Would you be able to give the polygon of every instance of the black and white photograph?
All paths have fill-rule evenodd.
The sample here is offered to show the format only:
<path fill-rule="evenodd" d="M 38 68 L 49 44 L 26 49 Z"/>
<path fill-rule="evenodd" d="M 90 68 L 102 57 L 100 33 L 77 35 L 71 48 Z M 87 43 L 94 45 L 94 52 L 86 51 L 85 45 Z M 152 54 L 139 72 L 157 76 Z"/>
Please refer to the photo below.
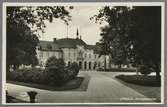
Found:
<path fill-rule="evenodd" d="M 2 44 L 3 48 L 2 59 L 2 103 L 6 105 L 36 105 L 40 104 L 55 105 L 99 105 L 110 105 L 115 104 L 121 105 L 128 104 L 132 105 L 141 104 L 164 104 L 164 10 L 164 2 L 149 2 L 123 2 L 125 3 L 107 2 L 81 3 L 83 2 L 51 3 L 47 2 L 43 3 L 38 2 L 34 3 L 3 3 L 3 27 Z"/>

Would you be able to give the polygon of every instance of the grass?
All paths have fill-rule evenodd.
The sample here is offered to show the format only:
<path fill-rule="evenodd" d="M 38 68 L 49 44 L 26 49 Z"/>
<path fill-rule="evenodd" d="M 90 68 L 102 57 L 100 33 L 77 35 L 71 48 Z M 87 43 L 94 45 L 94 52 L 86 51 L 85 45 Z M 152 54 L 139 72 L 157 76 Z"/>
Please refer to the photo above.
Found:
<path fill-rule="evenodd" d="M 161 86 L 161 81 L 157 81 L 156 76 L 151 76 L 137 75 L 119 75 L 115 77 L 121 80 L 126 82 L 135 84 L 140 85 L 146 86 L 159 87 Z"/>
<path fill-rule="evenodd" d="M 98 71 L 101 72 L 99 71 L 105 72 L 103 71 L 108 72 L 136 72 L 136 69 L 130 68 L 112 68 L 108 69 L 100 69 L 96 70 Z"/>
<path fill-rule="evenodd" d="M 126 81 L 125 80 L 125 79 L 120 79 L 121 75 L 118 76 L 116 76 L 116 79 L 123 84 L 129 87 L 130 88 L 131 88 L 140 93 L 149 98 L 151 98 L 156 99 L 153 101 L 158 102 L 160 102 L 161 101 L 160 94 L 161 93 L 160 88 L 160 84 L 159 86 L 151 85 L 153 86 L 147 85 L 147 86 L 145 85 L 149 83 L 147 83 L 144 85 L 139 84 L 141 85 L 137 84 L 139 83 L 136 84 L 133 82 L 129 82 L 130 80 L 131 79 L 131 81 L 134 81 L 134 78 L 136 78 L 136 76 L 134 75 L 126 75 L 126 76 L 124 75 L 124 78 L 126 77 L 127 79 L 128 77 L 128 82 Z M 149 81 L 146 82 L 152 81 L 151 80 L 151 77 L 153 81 L 154 79 L 156 78 L 152 76 L 147 78 L 149 78 Z M 143 80 L 145 79 L 146 81 L 146 77 L 140 77 L 140 78 L 141 83 L 143 78 Z M 139 78 L 138 76 L 137 78 Z M 133 79 L 132 79 L 130 78 L 133 78 Z"/>
<path fill-rule="evenodd" d="M 53 91 L 70 91 L 68 90 L 73 91 L 86 91 L 88 85 L 89 79 L 89 78 L 80 77 L 76 77 L 75 79 L 69 81 L 69 82 L 62 86 L 54 86 L 39 84 L 33 83 L 29 83 L 14 81 L 8 81 L 6 82 L 11 83 L 13 84 L 25 86 L 34 88 L 46 90 Z"/>

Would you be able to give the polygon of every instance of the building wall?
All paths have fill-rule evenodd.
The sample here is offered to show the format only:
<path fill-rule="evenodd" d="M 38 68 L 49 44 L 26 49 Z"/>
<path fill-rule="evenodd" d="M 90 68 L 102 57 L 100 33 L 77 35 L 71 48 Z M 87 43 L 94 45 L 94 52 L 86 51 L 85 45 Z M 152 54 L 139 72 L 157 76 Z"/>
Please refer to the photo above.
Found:
<path fill-rule="evenodd" d="M 93 50 L 89 49 L 87 49 L 83 48 L 82 58 L 84 59 L 80 60 L 76 59 L 79 57 L 79 50 L 77 47 L 76 49 L 72 48 L 64 48 L 62 49 L 63 51 L 63 57 L 66 64 L 67 66 L 69 63 L 76 62 L 79 64 L 81 63 L 81 70 L 91 70 L 100 68 L 104 67 L 104 56 L 99 57 L 99 55 L 95 53 L 94 52 Z M 106 58 L 106 62 L 108 59 L 109 58 Z M 99 63 L 99 67 L 98 65 Z M 108 65 L 107 63 L 106 65 Z M 108 69 L 108 66 L 107 67 Z"/>
<path fill-rule="evenodd" d="M 62 52 L 56 51 L 45 51 L 37 50 L 37 57 L 39 61 L 39 65 L 43 66 L 44 67 L 46 62 L 49 57 L 54 56 L 58 58 L 63 58 L 67 66 L 69 63 L 76 62 L 81 66 L 81 70 L 94 70 L 99 68 L 103 68 L 104 66 L 105 56 L 103 56 L 99 57 L 99 55 L 95 53 L 94 52 L 92 49 L 85 49 L 84 47 L 80 46 L 76 47 L 78 48 L 62 48 Z M 106 65 L 108 69 L 108 57 L 106 57 Z M 80 51 L 83 54 L 79 54 Z"/>
<path fill-rule="evenodd" d="M 55 56 L 57 58 L 62 58 L 62 52 L 56 51 L 49 51 L 37 50 L 37 56 L 39 63 L 39 65 L 44 67 L 46 62 L 48 59 L 49 58 L 53 56 Z"/>

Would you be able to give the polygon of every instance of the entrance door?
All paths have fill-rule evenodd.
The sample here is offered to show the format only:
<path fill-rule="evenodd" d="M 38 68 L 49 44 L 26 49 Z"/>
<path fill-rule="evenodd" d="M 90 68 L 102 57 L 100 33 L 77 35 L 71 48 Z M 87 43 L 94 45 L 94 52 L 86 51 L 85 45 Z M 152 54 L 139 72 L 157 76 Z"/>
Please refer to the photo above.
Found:
<path fill-rule="evenodd" d="M 79 61 L 79 68 L 82 69 L 82 63 L 83 62 Z"/>
<path fill-rule="evenodd" d="M 84 64 L 84 68 L 86 71 L 87 67 L 87 62 L 85 60 Z"/>
<path fill-rule="evenodd" d="M 89 62 L 89 69 L 91 69 L 91 62 Z"/>

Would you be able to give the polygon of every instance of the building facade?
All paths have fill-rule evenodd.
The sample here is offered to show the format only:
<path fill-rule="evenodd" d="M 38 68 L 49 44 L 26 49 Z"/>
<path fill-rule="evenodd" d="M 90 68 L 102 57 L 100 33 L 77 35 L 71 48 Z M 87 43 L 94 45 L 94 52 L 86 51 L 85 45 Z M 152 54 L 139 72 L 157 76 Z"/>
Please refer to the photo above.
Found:
<path fill-rule="evenodd" d="M 58 39 L 54 38 L 53 41 L 40 41 L 40 42 L 37 48 L 37 57 L 39 61 L 39 65 L 43 67 L 44 67 L 46 62 L 48 58 L 54 56 L 57 58 L 63 58 L 66 64 L 67 65 L 73 62 L 75 62 L 79 64 L 81 70 L 95 70 L 99 68 L 104 68 L 105 64 L 107 69 L 108 67 L 108 56 L 103 56 L 105 55 L 100 56 L 97 51 L 98 45 L 89 45 L 84 42 L 81 38 L 81 35 L 79 39 L 79 34 L 77 29 L 77 31 L 76 38 L 68 38 Z"/>

